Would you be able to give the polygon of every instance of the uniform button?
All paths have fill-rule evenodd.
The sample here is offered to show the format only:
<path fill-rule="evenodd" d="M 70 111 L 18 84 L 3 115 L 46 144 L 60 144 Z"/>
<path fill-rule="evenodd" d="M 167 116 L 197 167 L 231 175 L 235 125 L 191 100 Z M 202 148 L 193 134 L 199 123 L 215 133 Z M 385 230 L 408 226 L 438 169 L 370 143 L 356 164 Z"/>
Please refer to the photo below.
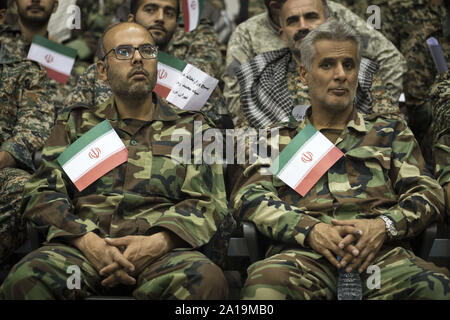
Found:
<path fill-rule="evenodd" d="M 138 143 L 134 140 L 131 140 L 130 142 L 132 146 L 136 146 L 137 144 Z"/>

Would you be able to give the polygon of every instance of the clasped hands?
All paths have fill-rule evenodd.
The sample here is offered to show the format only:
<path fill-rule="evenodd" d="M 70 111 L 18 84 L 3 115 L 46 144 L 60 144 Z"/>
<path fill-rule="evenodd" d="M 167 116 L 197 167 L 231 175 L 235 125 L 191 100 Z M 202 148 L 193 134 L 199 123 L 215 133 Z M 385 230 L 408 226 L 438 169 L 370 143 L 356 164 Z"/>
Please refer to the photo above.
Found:
<path fill-rule="evenodd" d="M 332 225 L 325 223 L 317 223 L 310 232 L 307 238 L 308 243 L 312 249 L 321 254 L 334 266 L 339 269 L 345 268 L 346 272 L 350 272 L 358 268 L 358 273 L 365 271 L 377 254 L 387 237 L 385 224 L 383 219 L 370 219 L 332 220 Z M 337 260 L 336 256 L 342 257 L 340 261 Z"/>
<path fill-rule="evenodd" d="M 169 233 L 165 231 L 148 236 L 129 236 L 113 239 L 100 237 L 96 234 L 91 232 L 86 234 L 72 242 L 85 256 L 89 260 L 100 275 L 106 277 L 100 284 L 111 288 L 119 284 L 132 285 L 136 284 L 136 276 L 147 266 L 160 257 L 172 249 L 173 244 Z"/>

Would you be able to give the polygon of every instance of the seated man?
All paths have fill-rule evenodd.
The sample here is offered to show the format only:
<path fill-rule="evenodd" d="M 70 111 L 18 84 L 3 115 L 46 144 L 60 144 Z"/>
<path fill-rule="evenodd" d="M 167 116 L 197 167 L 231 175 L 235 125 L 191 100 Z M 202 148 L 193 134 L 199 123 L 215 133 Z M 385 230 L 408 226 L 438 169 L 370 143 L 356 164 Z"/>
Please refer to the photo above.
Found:
<path fill-rule="evenodd" d="M 0 84 L 0 218 L 0 262 L 4 261 L 13 251 L 23 244 L 25 237 L 25 230 L 20 210 L 21 198 L 25 182 L 30 178 L 30 174 L 34 172 L 33 156 L 34 152 L 41 149 L 49 135 L 53 124 L 54 114 L 53 106 L 48 100 L 46 93 L 47 76 L 45 70 L 36 63 L 31 61 L 18 59 L 3 53 L 0 62 L 0 73 L 2 77 Z"/>
<path fill-rule="evenodd" d="M 193 65 L 212 76 L 217 76 L 216 73 L 220 68 L 222 60 L 217 36 L 210 25 L 200 24 L 197 29 L 186 34 L 182 28 L 177 27 L 177 19 L 180 9 L 179 0 L 132 0 L 130 8 L 129 20 L 141 24 L 151 32 L 160 50 L 165 52 Z M 111 96 L 111 90 L 108 84 L 98 78 L 95 64 L 90 66 L 78 81 L 77 85 L 65 101 L 65 105 L 69 106 L 79 102 L 88 103 L 92 105 L 100 105 Z M 220 89 L 216 87 L 206 104 L 202 109 L 214 122 L 221 122 L 221 116 L 228 114 Z"/>
<path fill-rule="evenodd" d="M 48 23 L 53 12 L 57 10 L 58 4 L 58 0 L 51 0 L 43 1 L 30 5 L 29 0 L 14 0 L 14 6 L 18 12 L 17 25 L 12 27 L 8 27 L 0 29 L 0 42 L 3 50 L 7 51 L 9 55 L 18 57 L 20 59 L 27 59 L 29 49 L 35 35 L 46 37 L 53 41 L 55 41 L 47 32 Z M 47 95 L 51 97 L 51 101 L 55 107 L 55 118 L 60 113 L 63 108 L 63 102 L 73 84 L 73 78 L 71 77 L 66 85 L 49 78 L 47 88 Z"/>
<path fill-rule="evenodd" d="M 292 51 L 292 47 L 288 41 L 301 40 L 305 34 L 330 18 L 345 22 L 355 28 L 363 35 L 364 45 L 362 56 L 375 62 L 378 66 L 372 96 L 374 103 L 383 102 L 388 97 L 396 103 L 402 90 L 402 76 L 406 70 L 406 64 L 405 60 L 398 50 L 379 32 L 368 27 L 366 22 L 341 5 L 332 1 L 308 0 L 265 0 L 268 9 L 267 13 L 257 16 L 239 25 L 231 36 L 228 46 L 226 61 L 227 71 L 223 78 L 225 83 L 224 94 L 227 106 L 236 127 L 242 127 L 246 125 L 257 127 L 264 127 L 267 123 L 252 123 L 243 112 L 246 97 L 242 97 L 242 80 L 236 77 L 236 73 L 243 63 L 253 62 L 247 68 L 246 77 L 252 81 L 256 78 L 266 76 L 268 83 L 254 83 L 252 89 L 256 91 L 261 88 L 263 97 L 268 92 L 278 95 L 285 95 L 284 91 L 288 91 L 289 97 L 284 97 L 285 100 L 293 98 L 293 105 L 290 101 L 286 109 L 293 107 L 305 100 L 308 94 L 298 88 L 300 80 L 296 71 L 296 63 L 292 58 L 289 49 L 281 50 L 287 47 Z M 257 107 L 265 109 L 260 114 L 271 108 L 264 104 L 270 98 L 265 98 L 263 103 Z M 258 75 L 264 71 L 272 71 L 273 75 Z M 286 87 L 281 94 L 279 87 Z M 272 119 L 271 125 L 280 120 Z M 283 27 L 280 31 L 280 20 Z M 248 79 L 245 84 L 251 85 Z M 257 58 L 255 56 L 268 53 Z M 252 100 L 256 97 L 251 94 Z M 277 110 L 283 108 L 279 106 Z"/>
<path fill-rule="evenodd" d="M 438 181 L 443 188 L 446 194 L 446 206 L 448 218 L 450 219 L 450 70 L 436 76 L 435 82 L 431 88 L 429 98 L 433 120 L 431 129 L 432 137 L 432 158 L 435 170 L 435 175 Z"/>
<path fill-rule="evenodd" d="M 354 101 L 361 50 L 360 38 L 352 28 L 342 22 L 330 21 L 316 28 L 304 38 L 300 47 L 302 62 L 299 71 L 302 81 L 309 86 L 311 106 L 304 121 L 279 125 L 280 152 L 308 124 L 314 126 L 344 154 L 317 182 L 303 197 L 276 177 L 259 172 L 263 166 L 261 160 L 246 168 L 231 195 L 231 201 L 236 217 L 254 222 L 260 232 L 271 240 L 272 245 L 266 253 L 266 259 L 249 266 L 248 275 L 242 294 L 244 299 L 336 299 L 338 269 L 345 267 L 346 272 L 357 270 L 361 275 L 364 299 L 450 299 L 450 282 L 448 270 L 440 268 L 417 257 L 411 251 L 408 240 L 418 235 L 431 222 L 442 218 L 443 206 L 443 190 L 427 171 L 417 142 L 403 120 L 393 120 L 382 114 L 363 115 L 357 111 Z M 381 284 L 379 289 L 369 289 L 366 282 L 370 274 L 365 272 L 369 264 L 380 267 Z M 336 256 L 343 258 L 339 263 Z"/>
<path fill-rule="evenodd" d="M 23 201 L 24 216 L 37 225 L 50 227 L 45 246 L 31 253 L 15 265 L 0 289 L 0 295 L 7 299 L 70 299 L 81 298 L 94 294 L 111 294 L 114 287 L 123 283 L 123 289 L 140 299 L 224 299 L 228 291 L 222 271 L 197 249 L 210 241 L 227 212 L 226 198 L 221 165 L 189 164 L 177 158 L 171 135 L 176 131 L 194 135 L 194 121 L 201 122 L 201 132 L 209 127 L 201 113 L 180 110 L 161 101 L 151 92 L 156 84 L 157 50 L 150 32 L 139 24 L 124 22 L 107 29 L 102 39 L 106 55 L 97 64 L 101 77 L 111 85 L 113 97 L 96 108 L 80 104 L 74 106 L 69 113 L 59 119 L 43 151 L 43 164 L 27 185 Z M 89 130 L 107 119 L 128 150 L 128 160 L 105 174 L 82 191 L 77 190 L 57 161 L 58 156 Z M 67 269 L 76 265 L 81 271 L 81 286 L 72 290 L 66 286 Z"/>

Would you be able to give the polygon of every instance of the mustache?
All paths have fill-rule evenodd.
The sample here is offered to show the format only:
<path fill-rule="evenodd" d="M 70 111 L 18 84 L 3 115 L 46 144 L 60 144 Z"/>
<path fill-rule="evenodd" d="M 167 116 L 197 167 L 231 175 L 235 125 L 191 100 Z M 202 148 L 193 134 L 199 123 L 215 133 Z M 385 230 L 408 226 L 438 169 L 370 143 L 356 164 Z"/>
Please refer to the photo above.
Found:
<path fill-rule="evenodd" d="M 40 9 L 38 10 L 44 11 L 45 9 L 44 7 L 40 5 L 33 4 L 28 6 L 27 5 L 26 10 L 36 9 Z"/>
<path fill-rule="evenodd" d="M 301 29 L 303 30 L 299 30 L 293 37 L 294 41 L 298 41 L 304 38 L 304 37 L 311 31 L 307 29 Z"/>
<path fill-rule="evenodd" d="M 149 27 L 148 28 L 149 31 L 153 29 L 154 30 L 161 30 L 165 32 L 166 33 L 167 33 L 167 29 L 162 25 L 160 24 L 157 24 L 153 25 Z"/>
<path fill-rule="evenodd" d="M 149 77 L 149 73 L 146 70 L 141 67 L 136 67 L 132 69 L 127 75 L 128 78 L 131 78 L 135 73 L 139 72 L 143 73 L 146 77 Z"/>

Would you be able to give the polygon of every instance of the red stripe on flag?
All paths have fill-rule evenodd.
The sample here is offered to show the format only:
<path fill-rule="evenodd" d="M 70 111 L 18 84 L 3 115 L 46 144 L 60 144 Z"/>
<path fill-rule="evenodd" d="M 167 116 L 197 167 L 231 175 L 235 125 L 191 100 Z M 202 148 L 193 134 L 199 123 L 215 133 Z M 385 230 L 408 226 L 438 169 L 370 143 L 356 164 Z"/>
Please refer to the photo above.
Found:
<path fill-rule="evenodd" d="M 167 98 L 170 92 L 171 92 L 171 88 L 169 88 L 157 83 L 153 91 L 158 95 L 161 97 L 166 98 Z"/>
<path fill-rule="evenodd" d="M 305 177 L 301 182 L 294 190 L 304 197 L 309 191 L 317 182 L 328 169 L 338 160 L 343 156 L 343 152 L 339 149 L 337 147 L 333 147 L 311 170 Z"/>
<path fill-rule="evenodd" d="M 128 157 L 128 151 L 125 147 L 123 149 L 110 156 L 100 163 L 91 169 L 82 176 L 74 183 L 78 190 L 81 191 L 83 190 L 92 183 L 102 176 L 122 163 L 127 161 Z"/>
<path fill-rule="evenodd" d="M 70 76 L 56 71 L 47 67 L 46 68 L 46 69 L 48 77 L 52 79 L 61 83 L 66 84 Z"/>
<path fill-rule="evenodd" d="M 182 8 L 184 19 L 184 30 L 185 32 L 189 32 L 190 24 L 189 4 L 189 0 L 182 0 Z"/>

